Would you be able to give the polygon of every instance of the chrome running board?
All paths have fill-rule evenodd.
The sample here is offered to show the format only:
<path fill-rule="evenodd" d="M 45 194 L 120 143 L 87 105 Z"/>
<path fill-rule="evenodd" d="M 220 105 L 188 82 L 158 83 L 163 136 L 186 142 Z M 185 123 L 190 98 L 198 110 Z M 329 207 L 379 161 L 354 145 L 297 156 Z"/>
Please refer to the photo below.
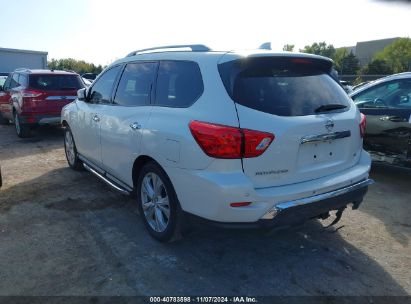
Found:
<path fill-rule="evenodd" d="M 102 174 L 98 172 L 94 169 L 92 168 L 83 161 L 83 165 L 85 169 L 93 174 L 99 178 L 103 181 L 108 185 L 119 192 L 126 195 L 130 195 L 131 193 L 132 192 L 116 184 L 111 181 L 106 177 Z"/>

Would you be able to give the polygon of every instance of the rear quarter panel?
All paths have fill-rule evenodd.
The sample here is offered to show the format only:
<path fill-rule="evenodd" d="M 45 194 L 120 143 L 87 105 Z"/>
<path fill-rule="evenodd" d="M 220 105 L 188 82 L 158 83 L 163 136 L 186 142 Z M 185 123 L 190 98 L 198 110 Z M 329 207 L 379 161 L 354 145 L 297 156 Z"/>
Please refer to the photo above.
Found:
<path fill-rule="evenodd" d="M 194 139 L 189 128 L 190 121 L 196 120 L 238 127 L 238 121 L 235 107 L 233 103 L 226 92 L 219 75 L 217 67 L 217 62 L 221 55 L 219 56 L 203 56 L 201 60 L 185 59 L 197 62 L 200 68 L 203 80 L 204 88 L 203 94 L 199 98 L 194 104 L 187 108 L 177 108 L 154 106 L 146 129 L 143 134 L 142 143 L 142 154 L 148 155 L 154 158 L 164 167 L 175 167 L 186 169 L 204 170 L 214 162 L 223 168 L 230 170 L 241 170 L 241 160 L 217 160 L 206 155 Z"/>

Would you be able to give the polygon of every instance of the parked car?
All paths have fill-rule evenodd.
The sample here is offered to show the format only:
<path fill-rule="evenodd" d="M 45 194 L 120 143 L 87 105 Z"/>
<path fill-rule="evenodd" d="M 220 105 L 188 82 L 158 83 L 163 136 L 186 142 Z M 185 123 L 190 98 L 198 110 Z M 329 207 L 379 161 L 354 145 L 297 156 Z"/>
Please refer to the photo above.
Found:
<path fill-rule="evenodd" d="M 85 73 L 81 75 L 81 77 L 87 79 L 92 82 L 96 79 L 97 75 L 96 73 Z"/>
<path fill-rule="evenodd" d="M 88 87 L 92 84 L 92 81 L 91 81 L 87 79 L 82 77 L 82 80 L 85 86 Z"/>
<path fill-rule="evenodd" d="M 347 94 L 351 93 L 353 90 L 353 88 L 348 81 L 345 81 L 341 80 L 340 83 L 342 87 Z"/>
<path fill-rule="evenodd" d="M 355 91 L 368 84 L 372 82 L 373 81 L 365 81 L 360 83 L 356 85 L 355 84 L 352 88 L 352 91 Z"/>
<path fill-rule="evenodd" d="M 358 208 L 372 180 L 368 179 L 371 161 L 368 153 L 362 149 L 362 132 L 365 127 L 364 118 L 341 87 L 330 75 L 332 61 L 324 57 L 306 54 L 288 53 L 273 53 L 269 51 L 231 52 L 218 52 L 201 45 L 147 49 L 134 52 L 110 65 L 94 82 L 90 88 L 79 90 L 77 100 L 62 109 L 62 123 L 65 128 L 65 151 L 69 166 L 74 169 L 85 168 L 122 193 L 134 195 L 147 230 L 152 236 L 161 241 L 173 239 L 190 219 L 203 219 L 218 225 L 256 227 L 292 226 L 313 218 L 326 218 L 331 210 L 338 210 L 336 221 L 351 202 L 354 209 Z"/>
<path fill-rule="evenodd" d="M 18 69 L 9 75 L 3 87 L 0 88 L 0 122 L 5 123 L 9 121 L 13 121 L 16 128 L 17 135 L 22 138 L 30 136 L 30 132 L 33 127 L 44 124 L 60 124 L 61 108 L 75 99 L 77 90 L 86 87 L 78 74 L 71 72 L 51 70 L 40 70 Z"/>
<path fill-rule="evenodd" d="M 351 97 L 354 101 L 361 112 L 367 116 L 367 125 L 364 142 L 365 148 L 372 153 L 374 160 L 381 161 L 400 166 L 411 167 L 411 71 L 382 78 L 364 86 L 352 93 Z"/>
<path fill-rule="evenodd" d="M 7 78 L 7 75 L 0 75 L 0 86 L 1 88 L 4 84 Z"/>

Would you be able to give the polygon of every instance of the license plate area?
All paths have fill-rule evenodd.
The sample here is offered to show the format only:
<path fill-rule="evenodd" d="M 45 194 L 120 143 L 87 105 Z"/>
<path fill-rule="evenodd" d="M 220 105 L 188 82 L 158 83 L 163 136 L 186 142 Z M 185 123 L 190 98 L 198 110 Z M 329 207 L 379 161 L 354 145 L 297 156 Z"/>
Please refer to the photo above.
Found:
<path fill-rule="evenodd" d="M 347 149 L 349 149 L 349 144 L 346 140 L 336 140 L 300 145 L 298 159 L 298 168 L 302 171 L 309 171 L 316 170 L 321 167 L 325 167 L 334 166 L 338 165 L 346 160 L 346 156 L 348 152 Z"/>
<path fill-rule="evenodd" d="M 300 150 L 301 160 L 305 163 L 315 163 L 332 161 L 337 156 L 338 152 L 336 148 L 338 145 L 331 141 L 328 142 L 316 143 L 302 146 Z"/>

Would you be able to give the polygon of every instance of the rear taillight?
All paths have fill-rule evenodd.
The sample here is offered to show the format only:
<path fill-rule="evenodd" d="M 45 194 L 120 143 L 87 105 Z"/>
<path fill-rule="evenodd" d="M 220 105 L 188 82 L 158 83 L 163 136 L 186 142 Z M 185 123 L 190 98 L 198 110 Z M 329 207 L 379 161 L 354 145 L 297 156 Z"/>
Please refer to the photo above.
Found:
<path fill-rule="evenodd" d="M 192 134 L 200 146 L 207 155 L 218 158 L 241 158 L 242 144 L 242 135 L 240 129 L 232 127 L 195 121 L 191 121 L 189 125 Z"/>
<path fill-rule="evenodd" d="M 310 60 L 305 58 L 293 58 L 290 60 L 292 63 L 301 64 L 311 64 L 314 63 Z"/>
<path fill-rule="evenodd" d="M 263 132 L 245 129 L 242 129 L 243 134 L 244 138 L 244 158 L 248 158 L 260 156 L 268 147 L 274 139 L 274 135 L 270 133 Z"/>
<path fill-rule="evenodd" d="M 31 90 L 25 90 L 23 91 L 22 92 L 22 97 L 29 98 L 33 98 L 38 97 L 42 95 L 42 92 Z"/>
<path fill-rule="evenodd" d="M 264 153 L 274 139 L 274 134 L 263 132 L 209 123 L 197 121 L 193 121 L 188 125 L 193 136 L 202 149 L 208 156 L 216 158 L 232 159 L 241 158 L 247 158 L 256 157 Z"/>
<path fill-rule="evenodd" d="M 360 134 L 362 138 L 364 137 L 366 128 L 366 116 L 364 114 L 360 113 L 361 117 L 361 120 L 359 126 L 360 130 Z"/>

